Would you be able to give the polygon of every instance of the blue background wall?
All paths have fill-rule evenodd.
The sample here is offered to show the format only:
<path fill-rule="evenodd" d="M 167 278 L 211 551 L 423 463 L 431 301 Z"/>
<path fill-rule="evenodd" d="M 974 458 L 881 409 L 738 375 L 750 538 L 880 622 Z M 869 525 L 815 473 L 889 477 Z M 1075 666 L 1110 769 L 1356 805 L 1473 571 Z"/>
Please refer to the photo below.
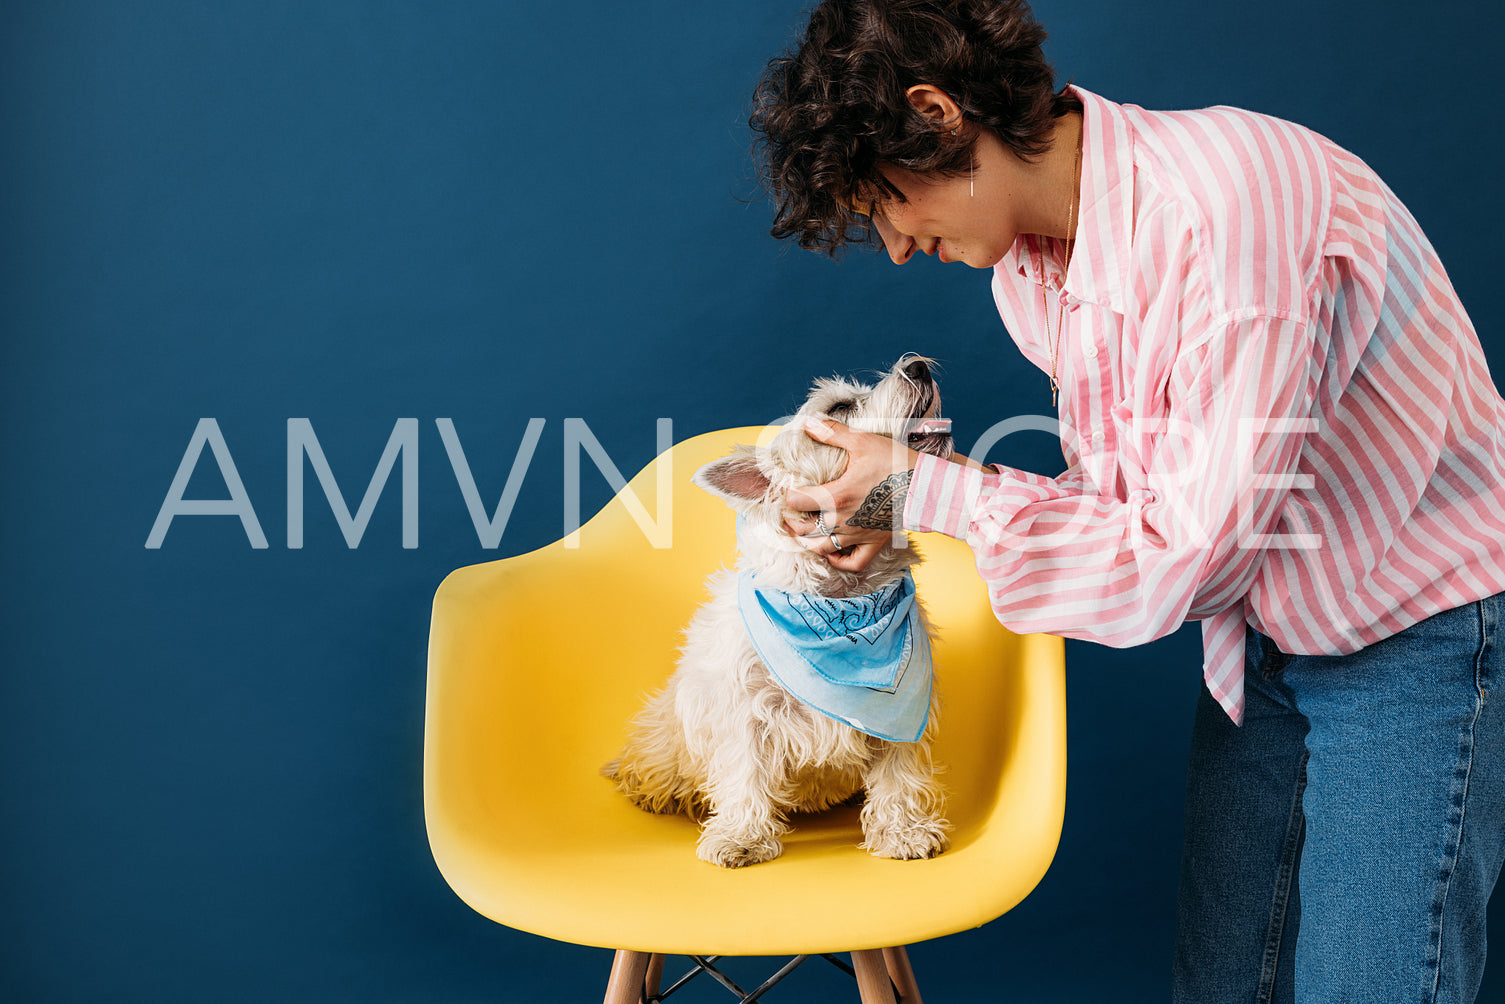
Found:
<path fill-rule="evenodd" d="M 984 274 L 925 260 L 901 269 L 860 253 L 837 265 L 769 240 L 748 157 L 747 98 L 764 60 L 792 38 L 804 1 L 561 4 L 304 0 L 10 2 L 0 8 L 0 317 L 3 321 L 3 698 L 0 702 L 0 998 L 30 1001 L 446 1001 L 599 999 L 607 954 L 507 931 L 472 913 L 445 887 L 428 856 L 421 811 L 421 735 L 428 598 L 449 568 L 538 547 L 561 534 L 562 420 L 583 417 L 623 473 L 652 459 L 656 417 L 673 418 L 675 438 L 785 415 L 811 375 L 884 365 L 909 348 L 944 360 L 946 397 L 964 446 L 997 419 L 1048 410 L 1047 379 L 1016 356 L 992 309 Z M 1366 157 L 1408 202 L 1438 247 L 1499 371 L 1505 371 L 1497 251 L 1502 224 L 1498 4 L 1267 1 L 1259 4 L 1039 0 L 1057 69 L 1100 94 L 1157 108 L 1232 103 L 1304 121 Z M 990 999 L 1002 971 L 1016 1001 L 1160 1001 L 1165 995 L 1189 715 L 1199 686 L 1195 629 L 1132 652 L 1070 646 L 1070 784 L 1064 841 L 1050 875 L 1020 909 L 981 930 L 917 947 L 912 955 L 932 1001 Z M 309 418 L 353 511 L 398 417 L 420 420 L 420 546 L 404 550 L 396 474 L 356 549 L 349 548 L 310 474 L 305 547 L 286 547 L 286 420 Z M 199 418 L 216 418 L 271 546 L 255 550 L 233 517 L 179 517 L 158 550 L 143 545 Z M 488 507 L 499 497 L 529 417 L 548 421 L 499 549 L 480 547 L 433 421 L 452 418 Z M 1051 470 L 1059 450 L 1037 433 L 993 458 Z M 226 487 L 206 452 L 187 496 L 224 497 Z M 587 463 L 583 507 L 594 512 L 611 490 Z M 1505 1000 L 1505 965 L 1496 958 L 1485 999 Z M 783 999 L 827 1000 L 819 981 Z"/>

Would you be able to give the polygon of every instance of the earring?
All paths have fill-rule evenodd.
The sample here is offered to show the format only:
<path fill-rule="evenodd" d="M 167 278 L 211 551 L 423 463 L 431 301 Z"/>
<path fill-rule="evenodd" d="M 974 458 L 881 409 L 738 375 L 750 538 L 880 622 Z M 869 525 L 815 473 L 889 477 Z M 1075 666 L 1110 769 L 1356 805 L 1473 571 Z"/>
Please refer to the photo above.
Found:
<path fill-rule="evenodd" d="M 969 151 L 969 197 L 975 197 L 975 159 L 973 153 Z M 961 125 L 959 125 L 952 130 L 952 135 L 960 142 Z"/>

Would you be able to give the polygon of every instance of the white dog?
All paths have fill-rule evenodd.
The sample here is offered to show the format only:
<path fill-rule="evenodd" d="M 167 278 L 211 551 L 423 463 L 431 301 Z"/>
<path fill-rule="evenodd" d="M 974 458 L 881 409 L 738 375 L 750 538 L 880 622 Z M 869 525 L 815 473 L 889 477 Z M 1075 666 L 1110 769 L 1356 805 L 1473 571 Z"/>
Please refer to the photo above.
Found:
<path fill-rule="evenodd" d="M 638 716 L 625 749 L 603 772 L 642 809 L 663 813 L 686 811 L 703 819 L 698 857 L 731 868 L 777 858 L 788 812 L 821 811 L 864 791 L 863 849 L 898 860 L 931 857 L 946 849 L 948 828 L 929 747 L 936 725 L 936 701 L 931 681 L 929 626 L 914 596 L 910 568 L 921 560 L 913 548 L 886 545 L 864 571 L 842 571 L 802 547 L 784 523 L 816 515 L 790 512 L 783 500 L 788 487 L 832 482 L 845 466 L 845 452 L 804 435 L 805 418 L 823 415 L 946 458 L 953 448 L 928 359 L 907 355 L 873 387 L 842 379 L 818 380 L 807 402 L 766 448 L 736 453 L 703 467 L 693 479 L 736 509 L 741 557 L 736 571 L 718 571 L 707 583 L 712 598 L 692 618 L 675 675 Z"/>

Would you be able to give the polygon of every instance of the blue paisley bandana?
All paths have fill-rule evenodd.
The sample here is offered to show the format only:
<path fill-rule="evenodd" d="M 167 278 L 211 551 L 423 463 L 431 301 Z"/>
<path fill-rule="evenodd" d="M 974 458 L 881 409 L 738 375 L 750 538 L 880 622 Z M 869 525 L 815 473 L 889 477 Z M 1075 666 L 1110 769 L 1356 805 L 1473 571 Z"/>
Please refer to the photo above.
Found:
<path fill-rule="evenodd" d="M 928 720 L 933 677 L 930 642 L 920 623 L 913 579 L 909 573 L 881 591 L 856 597 L 836 598 L 787 592 L 760 584 L 751 570 L 739 574 L 738 604 L 742 619 L 761 660 L 784 689 L 804 703 L 867 734 L 892 741 L 917 742 Z"/>

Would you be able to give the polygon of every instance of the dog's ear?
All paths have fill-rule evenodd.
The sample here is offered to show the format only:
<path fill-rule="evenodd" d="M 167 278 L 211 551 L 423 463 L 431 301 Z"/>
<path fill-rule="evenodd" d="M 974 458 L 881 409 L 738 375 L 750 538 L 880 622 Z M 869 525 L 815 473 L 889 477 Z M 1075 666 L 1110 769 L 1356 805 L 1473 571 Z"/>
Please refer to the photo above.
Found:
<path fill-rule="evenodd" d="M 712 462 L 700 468 L 692 478 L 693 483 L 735 506 L 741 503 L 761 501 L 768 491 L 770 480 L 760 469 L 755 455 L 751 453 L 737 453 Z"/>

